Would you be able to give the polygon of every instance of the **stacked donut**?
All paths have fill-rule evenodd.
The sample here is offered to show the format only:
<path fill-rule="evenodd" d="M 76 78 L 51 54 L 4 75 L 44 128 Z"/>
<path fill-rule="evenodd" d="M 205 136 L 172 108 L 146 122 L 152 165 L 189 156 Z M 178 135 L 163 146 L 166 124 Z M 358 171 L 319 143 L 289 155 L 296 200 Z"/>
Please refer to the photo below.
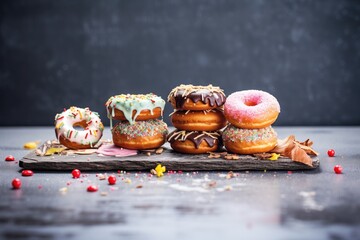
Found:
<path fill-rule="evenodd" d="M 280 112 L 280 106 L 276 98 L 272 95 L 266 92 L 257 90 L 247 90 L 233 93 L 228 97 L 224 106 L 224 113 L 226 118 L 230 123 L 224 130 L 222 134 L 223 143 L 228 151 L 241 154 L 250 154 L 267 152 L 273 149 L 277 143 L 277 134 L 271 126 L 271 124 L 275 122 Z"/>
<path fill-rule="evenodd" d="M 107 113 L 110 120 L 110 125 L 112 133 L 114 145 L 124 148 L 140 150 L 157 148 L 164 144 L 166 140 L 166 136 L 168 132 L 166 123 L 158 119 L 163 113 L 165 102 L 162 98 L 154 94 L 150 93 L 151 94 L 138 94 L 136 95 L 124 94 L 113 96 L 106 102 Z M 113 127 L 112 120 L 114 119 L 120 121 Z"/>
<path fill-rule="evenodd" d="M 218 150 L 221 140 L 221 135 L 218 130 L 222 129 L 227 123 L 221 108 L 226 100 L 225 95 L 219 87 L 215 87 L 211 85 L 205 86 L 182 85 L 176 87 L 168 94 L 168 100 L 175 109 L 171 116 L 171 122 L 176 129 L 168 135 L 167 139 L 174 150 L 182 153 L 197 154 Z"/>

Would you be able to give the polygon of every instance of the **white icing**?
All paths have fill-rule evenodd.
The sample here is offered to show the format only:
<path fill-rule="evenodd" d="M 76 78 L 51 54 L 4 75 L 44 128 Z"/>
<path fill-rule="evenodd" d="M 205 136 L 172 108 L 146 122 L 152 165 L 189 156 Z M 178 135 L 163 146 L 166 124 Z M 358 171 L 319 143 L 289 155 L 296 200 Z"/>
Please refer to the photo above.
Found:
<path fill-rule="evenodd" d="M 69 109 L 64 111 L 60 113 L 55 116 L 55 127 L 57 134 L 58 140 L 60 136 L 62 136 L 72 142 L 83 145 L 89 145 L 92 147 L 101 139 L 104 127 L 98 114 L 89 110 L 89 108 L 85 108 L 70 107 Z M 85 120 L 86 122 L 86 128 L 83 130 L 76 130 L 73 126 Z"/>
<path fill-rule="evenodd" d="M 106 104 L 107 110 L 107 114 L 110 120 L 110 126 L 112 130 L 112 119 L 115 115 L 115 109 L 122 111 L 127 121 L 132 125 L 135 121 L 135 120 L 142 110 L 150 110 L 152 116 L 153 114 L 153 110 L 159 107 L 161 110 L 161 115 L 163 115 L 163 110 L 165 105 L 165 101 L 160 97 L 154 94 L 150 93 L 151 94 L 140 94 L 136 95 L 124 94 L 114 96 L 109 99 Z M 134 109 L 136 112 L 133 117 L 133 113 Z M 110 112 L 109 110 L 110 107 Z"/>

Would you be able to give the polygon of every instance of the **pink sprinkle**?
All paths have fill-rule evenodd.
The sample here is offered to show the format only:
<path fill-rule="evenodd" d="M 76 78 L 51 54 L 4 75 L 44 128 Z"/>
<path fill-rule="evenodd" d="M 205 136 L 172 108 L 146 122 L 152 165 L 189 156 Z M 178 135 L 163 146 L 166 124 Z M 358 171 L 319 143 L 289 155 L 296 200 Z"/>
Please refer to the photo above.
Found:
<path fill-rule="evenodd" d="M 43 187 L 44 186 L 40 185 L 39 184 L 38 189 L 42 189 Z"/>

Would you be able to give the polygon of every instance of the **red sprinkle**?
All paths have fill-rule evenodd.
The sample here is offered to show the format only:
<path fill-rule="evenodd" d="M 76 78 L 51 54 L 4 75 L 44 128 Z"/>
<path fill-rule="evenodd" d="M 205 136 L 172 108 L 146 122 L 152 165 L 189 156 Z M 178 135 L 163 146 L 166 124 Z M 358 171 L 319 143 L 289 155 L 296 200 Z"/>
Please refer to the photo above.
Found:
<path fill-rule="evenodd" d="M 90 192 L 94 192 L 98 191 L 98 187 L 94 185 L 90 185 L 89 187 L 88 185 L 87 191 Z"/>
<path fill-rule="evenodd" d="M 6 155 L 5 161 L 14 161 L 15 160 L 14 156 L 10 155 L 8 155 L 7 157 Z"/>
<path fill-rule="evenodd" d="M 329 157 L 334 157 L 335 155 L 335 150 L 331 149 L 329 149 L 328 152 L 327 152 Z"/>
<path fill-rule="evenodd" d="M 79 178 L 81 174 L 80 170 L 78 169 L 74 169 L 72 172 L 73 179 L 74 178 Z"/>
<path fill-rule="evenodd" d="M 108 181 L 109 185 L 115 185 L 116 183 L 116 179 L 117 181 L 116 176 L 112 175 L 111 175 L 108 177 Z"/>
<path fill-rule="evenodd" d="M 341 165 L 335 165 L 334 168 L 334 172 L 337 174 L 342 174 L 343 169 Z"/>
<path fill-rule="evenodd" d="M 88 133 L 86 133 L 85 138 L 86 140 L 88 136 Z"/>
<path fill-rule="evenodd" d="M 22 176 L 33 176 L 33 171 L 29 170 L 23 170 L 22 172 Z"/>
<path fill-rule="evenodd" d="M 21 187 L 21 180 L 17 178 L 14 178 L 12 181 L 12 187 L 15 189 L 20 189 Z"/>
<path fill-rule="evenodd" d="M 60 120 L 64 118 L 64 116 L 60 116 L 62 117 L 57 118 L 57 120 Z"/>

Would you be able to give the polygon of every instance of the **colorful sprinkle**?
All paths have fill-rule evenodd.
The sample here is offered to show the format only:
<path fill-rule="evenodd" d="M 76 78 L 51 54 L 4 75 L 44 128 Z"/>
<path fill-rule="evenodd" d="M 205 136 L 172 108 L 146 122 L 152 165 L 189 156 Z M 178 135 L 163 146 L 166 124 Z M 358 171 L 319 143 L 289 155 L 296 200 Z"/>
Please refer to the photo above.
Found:
<path fill-rule="evenodd" d="M 150 136 L 154 136 L 158 134 L 167 135 L 168 131 L 167 126 L 167 124 L 160 120 L 156 119 L 150 119 L 152 120 L 142 121 L 137 121 L 132 124 L 126 121 L 119 122 L 113 129 L 113 132 L 117 134 L 122 134 L 126 135 L 129 139 L 140 137 Z"/>
<path fill-rule="evenodd" d="M 29 170 L 23 170 L 22 172 L 22 176 L 33 176 L 33 171 Z"/>
<path fill-rule="evenodd" d="M 14 178 L 12 181 L 12 185 L 13 189 L 20 189 L 21 188 L 21 184 L 22 184 L 20 179 L 18 178 Z"/>
<path fill-rule="evenodd" d="M 14 156 L 10 155 L 9 155 L 5 157 L 5 161 L 14 161 L 15 160 Z"/>
<path fill-rule="evenodd" d="M 265 128 L 257 129 L 246 129 L 238 128 L 230 124 L 226 128 L 223 132 L 222 135 L 224 141 L 230 141 L 234 142 L 237 141 L 254 142 L 260 139 L 261 140 L 265 140 L 270 139 L 277 136 L 276 132 L 275 132 L 271 126 Z"/>
<path fill-rule="evenodd" d="M 165 174 L 162 173 L 166 172 L 166 167 L 161 165 L 162 164 L 158 164 L 155 169 L 157 177 L 161 177 Z"/>

